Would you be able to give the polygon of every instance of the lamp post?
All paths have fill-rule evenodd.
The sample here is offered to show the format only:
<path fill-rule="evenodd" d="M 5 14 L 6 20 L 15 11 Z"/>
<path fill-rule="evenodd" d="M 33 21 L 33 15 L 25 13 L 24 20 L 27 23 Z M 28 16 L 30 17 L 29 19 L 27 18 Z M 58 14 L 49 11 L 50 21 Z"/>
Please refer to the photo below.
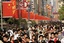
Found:
<path fill-rule="evenodd" d="M 3 28 L 3 19 L 2 15 L 3 17 L 2 12 L 2 0 L 0 0 L 1 2 L 1 27 L 2 31 L 4 31 Z"/>
<path fill-rule="evenodd" d="M 31 38 L 32 40 L 32 32 L 30 27 L 31 21 L 30 22 L 30 17 L 31 5 L 31 0 L 30 1 L 28 5 L 28 22 L 29 34 L 30 40 Z M 30 43 L 31 43 L 31 40 L 30 41 Z"/>
<path fill-rule="evenodd" d="M 30 16 L 31 6 L 31 0 L 30 1 L 28 5 L 28 27 L 30 26 L 30 22 L 29 24 L 30 20 Z"/>
<path fill-rule="evenodd" d="M 28 22 L 30 19 L 30 3 L 28 6 Z"/>
<path fill-rule="evenodd" d="M 18 10 L 19 22 L 19 26 L 21 29 L 21 16 L 20 5 L 20 1 L 22 0 L 18 0 Z"/>

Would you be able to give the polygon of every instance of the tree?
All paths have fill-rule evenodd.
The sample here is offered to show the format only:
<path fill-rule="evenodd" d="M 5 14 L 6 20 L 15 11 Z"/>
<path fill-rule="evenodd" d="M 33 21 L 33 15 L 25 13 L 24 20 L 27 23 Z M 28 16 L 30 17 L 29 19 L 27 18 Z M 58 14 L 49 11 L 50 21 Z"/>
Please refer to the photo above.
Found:
<path fill-rule="evenodd" d="M 33 26 L 37 23 L 33 20 L 31 22 L 32 27 Z"/>
<path fill-rule="evenodd" d="M 5 18 L 5 20 L 7 23 L 12 24 L 13 24 L 14 20 L 11 18 L 10 18 L 6 20 Z"/>
<path fill-rule="evenodd" d="M 59 19 L 62 20 L 64 19 L 64 6 L 63 6 L 59 9 L 58 13 L 60 14 Z"/>

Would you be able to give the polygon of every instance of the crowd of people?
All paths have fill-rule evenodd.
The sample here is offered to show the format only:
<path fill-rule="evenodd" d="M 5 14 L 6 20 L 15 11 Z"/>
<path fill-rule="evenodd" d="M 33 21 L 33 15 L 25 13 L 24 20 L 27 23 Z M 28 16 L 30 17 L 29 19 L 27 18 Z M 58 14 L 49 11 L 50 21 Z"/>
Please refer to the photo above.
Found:
<path fill-rule="evenodd" d="M 2 31 L 0 29 L 0 43 L 64 43 L 64 29 L 63 29 L 58 25 L 59 26 L 44 24 L 46 25 L 40 25 L 36 24 L 38 25 L 27 27 L 29 28 L 15 28 L 15 27 L 7 29 L 8 30 Z"/>

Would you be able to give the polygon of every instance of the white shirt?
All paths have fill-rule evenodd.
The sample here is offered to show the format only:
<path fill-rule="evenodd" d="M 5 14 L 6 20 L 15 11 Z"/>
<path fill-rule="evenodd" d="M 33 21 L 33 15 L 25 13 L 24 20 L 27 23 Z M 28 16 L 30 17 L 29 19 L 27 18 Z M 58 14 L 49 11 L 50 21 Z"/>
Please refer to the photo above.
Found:
<path fill-rule="evenodd" d="M 64 43 L 64 38 L 62 38 L 61 41 L 61 43 Z"/>
<path fill-rule="evenodd" d="M 10 36 L 14 35 L 13 34 L 13 31 L 12 30 L 8 30 L 9 33 L 10 31 Z"/>
<path fill-rule="evenodd" d="M 16 40 L 19 36 L 19 34 L 15 34 L 14 36 L 14 40 Z"/>
<path fill-rule="evenodd" d="M 0 43 L 4 43 L 1 41 L 0 39 Z"/>

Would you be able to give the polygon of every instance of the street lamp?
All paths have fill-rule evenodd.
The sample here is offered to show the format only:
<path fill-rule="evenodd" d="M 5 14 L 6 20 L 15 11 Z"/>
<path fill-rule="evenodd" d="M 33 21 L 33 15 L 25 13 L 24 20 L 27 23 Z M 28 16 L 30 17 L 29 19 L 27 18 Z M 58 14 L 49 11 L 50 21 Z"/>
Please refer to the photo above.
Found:
<path fill-rule="evenodd" d="M 30 22 L 30 17 L 31 5 L 31 0 L 30 1 L 28 4 L 28 22 Z M 28 23 L 28 28 L 30 25 L 30 23 Z"/>
<path fill-rule="evenodd" d="M 21 0 L 17 0 L 18 2 L 18 10 L 19 22 L 19 26 L 21 29 L 21 14 L 20 3 Z"/>
<path fill-rule="evenodd" d="M 1 4 L 1 27 L 2 31 L 4 31 L 3 28 L 3 22 L 2 11 L 2 0 L 0 0 Z"/>

